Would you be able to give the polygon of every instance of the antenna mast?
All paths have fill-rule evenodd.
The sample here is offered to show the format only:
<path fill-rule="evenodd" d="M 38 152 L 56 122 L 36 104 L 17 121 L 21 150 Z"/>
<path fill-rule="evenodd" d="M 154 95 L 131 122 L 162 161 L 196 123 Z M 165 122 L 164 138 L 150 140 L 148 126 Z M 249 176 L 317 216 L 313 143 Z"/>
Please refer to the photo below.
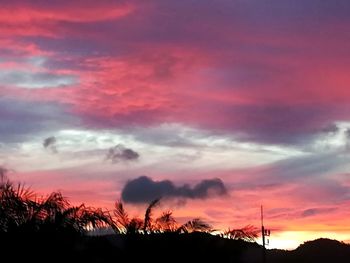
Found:
<path fill-rule="evenodd" d="M 261 228 L 262 238 L 262 242 L 263 248 L 262 246 L 263 251 L 262 258 L 263 256 L 262 261 L 264 263 L 266 263 L 266 240 L 268 245 L 269 241 L 269 240 L 265 238 L 270 236 L 270 230 L 266 229 L 265 230 L 264 223 L 264 218 L 263 207 L 261 204 Z"/>

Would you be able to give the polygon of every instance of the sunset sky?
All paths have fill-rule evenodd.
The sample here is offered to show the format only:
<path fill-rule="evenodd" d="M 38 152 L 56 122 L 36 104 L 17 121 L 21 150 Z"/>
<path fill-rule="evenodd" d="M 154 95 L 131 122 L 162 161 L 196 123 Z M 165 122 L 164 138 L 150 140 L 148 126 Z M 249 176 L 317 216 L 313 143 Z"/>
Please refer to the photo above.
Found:
<path fill-rule="evenodd" d="M 264 205 L 266 215 L 265 226 L 271 229 L 270 247 L 294 248 L 302 241 L 322 237 L 350 241 L 350 0 L 165 0 L 85 1 L 51 0 L 23 1 L 11 0 L 0 3 L 0 166 L 7 170 L 10 180 L 23 182 L 34 190 L 44 194 L 58 189 L 73 202 L 111 209 L 115 200 L 123 199 L 131 215 L 142 215 L 147 202 L 157 194 L 164 197 L 161 209 L 172 209 L 180 222 L 199 216 L 219 229 L 240 227 L 250 224 L 260 227 L 260 205 Z"/>

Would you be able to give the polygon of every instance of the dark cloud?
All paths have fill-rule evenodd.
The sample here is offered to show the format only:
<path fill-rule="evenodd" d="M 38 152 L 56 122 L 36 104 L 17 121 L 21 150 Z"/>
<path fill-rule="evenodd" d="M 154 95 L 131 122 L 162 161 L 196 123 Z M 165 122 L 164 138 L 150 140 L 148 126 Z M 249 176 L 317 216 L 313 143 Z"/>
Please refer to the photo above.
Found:
<path fill-rule="evenodd" d="M 203 180 L 197 184 L 193 187 L 191 187 L 187 184 L 179 187 L 175 186 L 174 183 L 169 180 L 158 181 L 154 181 L 150 178 L 146 176 L 141 176 L 141 177 L 128 181 L 124 187 L 122 191 L 122 198 L 125 202 L 136 203 L 147 203 L 157 198 L 180 198 L 199 199 L 203 199 L 207 198 L 211 196 L 222 196 L 227 194 L 227 190 L 223 182 L 219 178 Z"/>
<path fill-rule="evenodd" d="M 48 148 L 50 146 L 55 144 L 56 143 L 56 139 L 53 135 L 52 137 L 49 137 L 44 140 L 43 144 L 44 148 Z"/>
<path fill-rule="evenodd" d="M 58 152 L 57 149 L 56 144 L 57 140 L 56 137 L 52 136 L 47 138 L 43 141 L 43 146 L 44 148 L 49 150 L 53 153 L 57 153 Z"/>
<path fill-rule="evenodd" d="M 140 155 L 135 151 L 129 148 L 127 148 L 123 145 L 121 144 L 119 144 L 109 149 L 107 154 L 106 156 L 106 160 L 110 160 L 114 163 L 116 163 L 122 161 L 133 161 L 138 159 Z"/>
<path fill-rule="evenodd" d="M 333 123 L 322 129 L 322 132 L 327 133 L 335 134 L 336 133 L 339 131 L 339 127 L 335 124 Z"/>

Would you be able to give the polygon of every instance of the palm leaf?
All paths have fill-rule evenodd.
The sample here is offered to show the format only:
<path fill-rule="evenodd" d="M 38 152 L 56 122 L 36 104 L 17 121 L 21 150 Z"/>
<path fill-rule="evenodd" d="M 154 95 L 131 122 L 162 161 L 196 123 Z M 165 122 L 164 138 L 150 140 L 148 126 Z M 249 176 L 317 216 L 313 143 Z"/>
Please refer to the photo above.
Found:
<path fill-rule="evenodd" d="M 199 218 L 195 218 L 195 219 L 189 221 L 180 227 L 177 231 L 180 232 L 188 233 L 193 232 L 212 232 L 213 230 L 212 226 L 205 222 L 203 220 Z"/>
<path fill-rule="evenodd" d="M 126 234 L 135 234 L 140 233 L 141 230 L 143 226 L 143 220 L 139 218 L 135 217 L 131 219 L 128 225 L 126 230 Z"/>
<path fill-rule="evenodd" d="M 154 208 L 160 203 L 160 199 L 155 199 L 149 204 L 146 210 L 144 218 L 143 229 L 144 232 L 151 231 L 152 231 L 152 213 Z"/>
<path fill-rule="evenodd" d="M 162 213 L 161 216 L 156 219 L 156 226 L 157 230 L 165 232 L 175 232 L 177 228 L 177 223 L 175 219 L 172 214 L 172 211 L 166 211 Z"/>
<path fill-rule="evenodd" d="M 129 224 L 130 222 L 129 216 L 128 215 L 124 208 L 123 203 L 120 201 L 116 201 L 115 205 L 114 214 L 116 220 L 115 225 L 119 232 L 126 232 Z"/>
<path fill-rule="evenodd" d="M 239 229 L 228 229 L 228 230 L 224 232 L 224 236 L 230 239 L 239 239 L 252 242 L 255 241 L 256 238 L 258 238 L 260 230 L 257 228 L 251 225 L 248 225 L 244 227 Z"/>

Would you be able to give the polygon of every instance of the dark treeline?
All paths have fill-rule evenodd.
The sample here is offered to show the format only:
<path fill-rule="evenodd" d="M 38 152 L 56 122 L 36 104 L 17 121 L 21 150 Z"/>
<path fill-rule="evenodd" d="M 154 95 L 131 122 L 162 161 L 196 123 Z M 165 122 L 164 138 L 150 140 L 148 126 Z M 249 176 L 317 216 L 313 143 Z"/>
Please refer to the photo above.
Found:
<path fill-rule="evenodd" d="M 116 201 L 114 210 L 108 211 L 83 205 L 73 206 L 58 192 L 54 192 L 47 196 L 40 197 L 26 187 L 6 181 L 0 184 L 0 246 L 2 258 L 16 262 L 164 262 L 262 262 L 262 248 L 254 242 L 258 235 L 258 230 L 251 226 L 223 231 L 218 235 L 213 235 L 213 228 L 201 219 L 196 218 L 180 225 L 173 216 L 172 211 L 163 211 L 159 217 L 154 218 L 153 213 L 159 204 L 159 200 L 155 200 L 148 205 L 143 218 L 131 218 L 126 211 L 122 202 Z M 267 251 L 267 262 L 331 262 L 331 258 L 339 257 L 336 262 L 347 262 L 350 257 L 350 251 L 349 246 L 336 241 L 320 240 L 315 243 L 307 243 L 293 251 L 271 250 Z M 107 229 L 114 234 L 107 235 L 96 235 Z M 341 261 L 344 256 L 347 260 Z"/>

